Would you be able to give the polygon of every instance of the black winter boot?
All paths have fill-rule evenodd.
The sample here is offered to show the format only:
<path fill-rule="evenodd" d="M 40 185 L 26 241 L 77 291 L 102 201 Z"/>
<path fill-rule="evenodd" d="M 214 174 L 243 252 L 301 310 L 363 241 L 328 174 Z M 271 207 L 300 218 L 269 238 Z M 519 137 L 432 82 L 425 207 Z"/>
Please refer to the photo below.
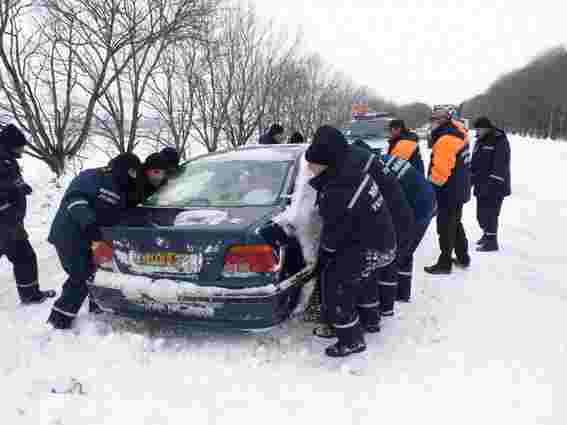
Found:
<path fill-rule="evenodd" d="M 465 269 L 469 267 L 471 262 L 470 256 L 467 253 L 466 256 L 462 257 L 457 257 L 452 259 L 453 264 L 454 264 L 458 267 L 462 268 L 466 268 Z"/>
<path fill-rule="evenodd" d="M 478 247 L 477 246 L 477 251 L 480 252 L 491 252 L 498 251 L 499 249 L 497 238 L 496 236 L 491 236 L 487 237 L 484 243 Z"/>
<path fill-rule="evenodd" d="M 451 274 L 452 270 L 452 262 L 450 256 L 446 256 L 442 254 L 439 258 L 436 264 L 429 266 L 424 267 L 424 271 L 430 274 L 437 275 L 446 275 Z"/>
<path fill-rule="evenodd" d="M 483 234 L 481 238 L 476 242 L 476 245 L 483 245 L 486 241 L 487 237 L 486 234 Z"/>
<path fill-rule="evenodd" d="M 53 290 L 48 290 L 44 291 L 38 290 L 26 297 L 21 296 L 21 304 L 25 305 L 34 304 L 40 304 L 47 300 L 47 299 L 52 298 L 56 296 L 56 292 Z"/>
<path fill-rule="evenodd" d="M 73 323 L 74 317 L 68 316 L 56 310 L 52 310 L 50 315 L 47 321 L 47 323 L 51 324 L 55 329 L 63 330 L 71 328 Z"/>
<path fill-rule="evenodd" d="M 326 348 L 325 352 L 328 357 L 345 357 L 353 354 L 362 352 L 366 350 L 362 329 L 359 321 L 355 325 L 347 328 L 336 328 L 338 340 L 338 342 Z"/>

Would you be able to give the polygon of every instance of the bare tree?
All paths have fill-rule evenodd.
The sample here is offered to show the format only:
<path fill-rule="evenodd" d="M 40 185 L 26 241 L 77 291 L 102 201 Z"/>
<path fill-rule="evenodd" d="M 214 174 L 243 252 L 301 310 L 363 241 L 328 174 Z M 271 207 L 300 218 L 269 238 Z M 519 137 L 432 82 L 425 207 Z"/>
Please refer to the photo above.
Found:
<path fill-rule="evenodd" d="M 97 105 L 106 92 L 117 84 L 117 80 L 149 46 L 156 46 L 160 41 L 196 36 L 201 21 L 212 9 L 213 3 L 201 0 L 46 0 L 32 9 L 38 14 L 33 15 L 31 4 L 17 0 L 0 2 L 0 58 L 3 70 L 0 74 L 1 87 L 6 95 L 6 105 L 23 128 L 27 129 L 32 135 L 31 153 L 46 162 L 58 174 L 63 172 L 66 160 L 76 154 L 88 140 Z M 41 72 L 33 73 L 41 62 Z"/>
<path fill-rule="evenodd" d="M 5 96 L 0 106 L 6 115 L 18 122 L 19 126 L 31 134 L 32 138 L 28 153 L 46 162 L 52 170 L 58 174 L 63 170 L 66 153 L 72 156 L 78 152 L 80 144 L 72 143 L 80 130 L 80 125 L 85 113 L 78 98 L 78 75 L 74 58 L 64 46 L 75 36 L 74 27 L 60 28 L 55 20 L 38 17 L 27 1 L 0 2 L 0 57 L 2 69 L 0 73 L 0 88 Z M 50 35 L 58 32 L 58 37 L 50 40 Z"/>
<path fill-rule="evenodd" d="M 197 79 L 200 74 L 198 59 L 198 48 L 199 42 L 187 41 L 170 47 L 162 59 L 158 72 L 152 76 L 149 86 L 149 95 L 146 101 L 149 112 L 157 115 L 158 125 L 152 129 L 150 138 L 162 146 L 174 146 L 184 158 L 188 155 L 190 149 L 191 133 L 195 113 L 196 89 Z"/>
<path fill-rule="evenodd" d="M 277 36 L 271 32 L 270 25 L 262 27 L 252 7 L 246 10 L 237 7 L 233 13 L 233 31 L 234 35 L 231 39 L 235 44 L 233 88 L 233 95 L 230 101 L 224 130 L 228 140 L 232 147 L 237 147 L 245 144 L 255 134 L 268 110 L 273 92 L 281 86 L 282 75 L 280 71 L 284 64 L 288 63 L 295 53 L 297 42 L 286 42 L 283 35 Z"/>
<path fill-rule="evenodd" d="M 235 72 L 235 62 L 237 47 L 235 42 L 236 38 L 233 22 L 234 16 L 233 9 L 225 9 L 216 19 L 210 22 L 209 39 L 200 45 L 200 51 L 198 55 L 200 72 L 195 79 L 195 118 L 193 122 L 194 139 L 205 147 L 208 152 L 214 152 L 219 148 L 222 142 L 223 131 L 226 124 L 229 104 L 233 96 Z"/>
<path fill-rule="evenodd" d="M 143 140 L 149 138 L 155 133 L 151 122 L 144 123 L 144 105 L 150 82 L 155 81 L 155 77 L 161 65 L 162 57 L 164 62 L 163 67 L 171 69 L 171 55 L 164 55 L 169 46 L 177 46 L 185 40 L 200 40 L 203 36 L 203 32 L 205 28 L 205 19 L 212 12 L 211 3 L 197 2 L 176 2 L 171 1 L 162 3 L 162 7 L 148 9 L 148 18 L 152 24 L 152 32 L 161 33 L 167 30 L 160 27 L 171 25 L 169 21 L 162 19 L 162 15 L 167 12 L 173 16 L 179 15 L 181 19 L 175 31 L 169 32 L 167 36 L 160 37 L 153 43 L 148 43 L 140 48 L 133 37 L 128 47 L 119 54 L 112 57 L 111 66 L 114 72 L 119 73 L 120 68 L 127 58 L 132 58 L 118 78 L 114 79 L 111 86 L 104 93 L 99 100 L 103 116 L 96 120 L 101 130 L 97 133 L 109 139 L 118 152 L 131 152 Z M 171 85 L 171 81 L 164 80 L 166 87 Z M 157 89 L 155 83 L 152 88 Z"/>

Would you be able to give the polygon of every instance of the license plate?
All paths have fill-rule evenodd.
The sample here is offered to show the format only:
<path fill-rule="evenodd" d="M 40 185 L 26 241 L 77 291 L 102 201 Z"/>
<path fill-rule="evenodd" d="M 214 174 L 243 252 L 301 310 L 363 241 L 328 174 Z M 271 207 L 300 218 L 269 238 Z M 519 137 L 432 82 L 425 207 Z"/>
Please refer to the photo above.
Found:
<path fill-rule="evenodd" d="M 174 253 L 146 253 L 142 254 L 138 254 L 134 256 L 134 262 L 139 265 L 147 266 L 162 267 L 169 267 L 176 266 L 178 261 L 178 254 Z"/>
<path fill-rule="evenodd" d="M 183 254 L 179 253 L 164 252 L 148 253 L 143 253 L 130 251 L 130 265 L 136 271 L 144 273 L 173 273 L 196 274 L 200 273 L 204 260 L 202 253 Z"/>

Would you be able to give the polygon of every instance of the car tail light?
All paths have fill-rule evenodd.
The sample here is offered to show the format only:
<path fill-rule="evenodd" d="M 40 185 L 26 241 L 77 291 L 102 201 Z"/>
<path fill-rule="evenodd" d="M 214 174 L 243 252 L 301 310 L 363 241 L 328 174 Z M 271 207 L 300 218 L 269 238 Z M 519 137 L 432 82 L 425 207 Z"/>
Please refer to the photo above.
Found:
<path fill-rule="evenodd" d="M 267 245 L 241 245 L 231 247 L 226 254 L 224 264 L 223 276 L 228 277 L 244 277 L 259 273 L 271 273 L 276 271 L 278 263 L 271 246 Z"/>
<path fill-rule="evenodd" d="M 96 265 L 101 268 L 106 269 L 112 270 L 113 266 L 113 251 L 111 246 L 109 243 L 100 241 L 102 242 L 93 242 L 92 247 L 93 259 Z"/>

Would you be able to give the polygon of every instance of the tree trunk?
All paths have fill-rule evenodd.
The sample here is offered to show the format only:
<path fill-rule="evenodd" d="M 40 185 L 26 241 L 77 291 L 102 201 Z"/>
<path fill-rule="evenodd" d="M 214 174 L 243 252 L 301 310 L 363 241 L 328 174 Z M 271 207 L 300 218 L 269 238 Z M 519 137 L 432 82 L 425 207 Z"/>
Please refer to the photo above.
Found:
<path fill-rule="evenodd" d="M 61 177 L 65 173 L 66 159 L 65 155 L 62 153 L 60 154 L 55 154 L 49 157 L 42 160 L 48 165 L 52 172 L 56 174 L 57 178 Z"/>

